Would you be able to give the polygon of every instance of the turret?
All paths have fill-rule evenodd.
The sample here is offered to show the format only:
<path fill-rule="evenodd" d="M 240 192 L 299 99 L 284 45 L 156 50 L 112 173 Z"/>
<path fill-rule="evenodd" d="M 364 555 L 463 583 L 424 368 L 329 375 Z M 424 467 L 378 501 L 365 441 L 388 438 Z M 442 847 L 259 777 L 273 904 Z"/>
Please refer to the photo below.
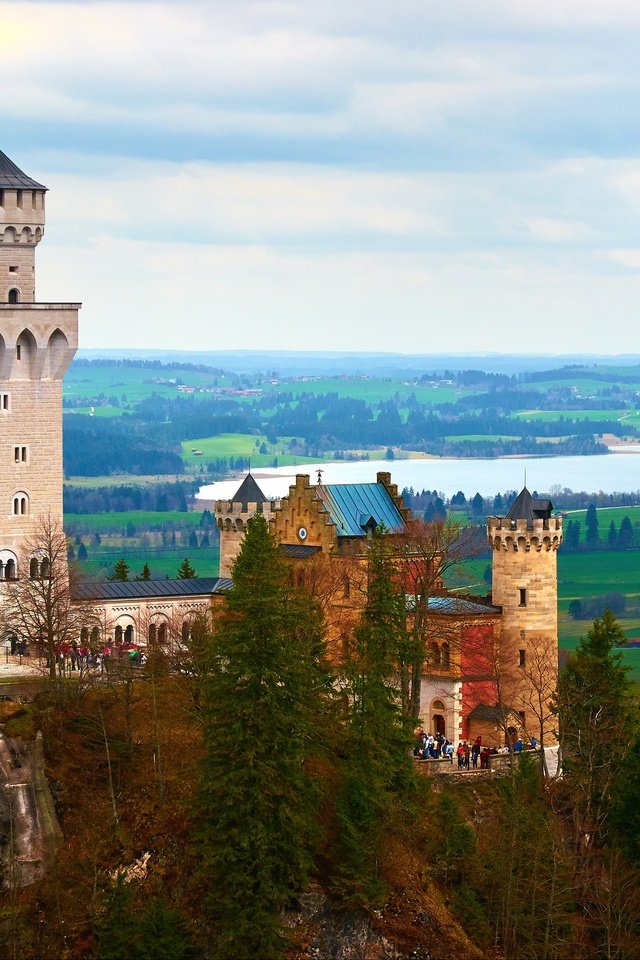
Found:
<path fill-rule="evenodd" d="M 263 514 L 268 522 L 273 513 L 276 503 L 267 499 L 251 474 L 249 472 L 231 500 L 216 500 L 215 509 L 216 520 L 220 534 L 220 556 L 219 577 L 231 578 L 233 564 L 239 552 L 249 519 L 259 512 Z"/>
<path fill-rule="evenodd" d="M 35 302 L 35 248 L 43 236 L 45 220 L 45 195 L 47 188 L 26 175 L 0 150 L 0 302 L 17 303 Z"/>

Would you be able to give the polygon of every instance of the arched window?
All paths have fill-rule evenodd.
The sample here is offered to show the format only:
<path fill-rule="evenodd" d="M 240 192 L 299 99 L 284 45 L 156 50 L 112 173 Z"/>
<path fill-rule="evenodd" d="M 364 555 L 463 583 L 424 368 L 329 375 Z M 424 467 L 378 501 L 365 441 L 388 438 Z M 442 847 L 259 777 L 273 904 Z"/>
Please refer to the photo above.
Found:
<path fill-rule="evenodd" d="M 20 291 L 16 288 L 11 288 L 8 293 L 8 300 L 9 304 L 16 304 L 20 302 Z"/>
<path fill-rule="evenodd" d="M 44 557 L 41 561 L 40 566 L 40 577 L 43 579 L 50 579 L 50 563 L 48 557 Z"/>
<path fill-rule="evenodd" d="M 5 579 L 9 580 L 13 580 L 17 579 L 17 572 L 16 561 L 13 559 L 8 559 L 5 565 Z"/>
<path fill-rule="evenodd" d="M 166 643 L 167 635 L 167 627 L 166 623 L 162 623 L 158 625 L 157 637 L 158 643 L 162 644 Z"/>
<path fill-rule="evenodd" d="M 29 510 L 29 504 L 27 495 L 23 492 L 15 493 L 13 500 L 13 516 L 23 516 L 28 514 Z"/>
<path fill-rule="evenodd" d="M 124 637 L 125 643 L 133 643 L 134 637 L 134 630 L 133 625 L 129 624 L 125 629 L 124 633 Z"/>
<path fill-rule="evenodd" d="M 350 598 L 350 580 L 348 576 L 345 576 L 343 582 L 343 596 L 346 600 Z"/>
<path fill-rule="evenodd" d="M 433 642 L 430 646 L 431 658 L 432 664 L 435 666 L 441 666 L 441 654 L 440 649 L 437 643 Z"/>
<path fill-rule="evenodd" d="M 450 648 L 448 642 L 445 641 L 442 645 L 442 663 L 444 667 L 448 669 L 450 666 Z"/>
<path fill-rule="evenodd" d="M 123 630 L 121 625 L 116 625 L 114 633 L 115 643 L 122 643 L 123 634 Z"/>
<path fill-rule="evenodd" d="M 87 627 L 82 627 L 80 634 L 80 640 L 83 645 L 87 645 L 89 638 L 89 631 Z"/>
<path fill-rule="evenodd" d="M 0 562 L 0 580 L 4 579 L 5 567 L 4 563 L 1 559 Z"/>
<path fill-rule="evenodd" d="M 188 620 L 184 620 L 182 626 L 181 634 L 183 643 L 185 643 L 189 641 L 191 634 L 191 622 Z"/>
<path fill-rule="evenodd" d="M 98 645 L 100 641 L 100 630 L 98 626 L 94 626 L 91 631 L 90 638 L 91 642 L 91 646 L 95 649 Z"/>
<path fill-rule="evenodd" d="M 155 623 L 150 623 L 148 629 L 148 641 L 150 645 L 156 643 L 157 637 L 157 628 Z"/>
<path fill-rule="evenodd" d="M 37 558 L 31 558 L 30 563 L 30 579 L 34 580 L 39 578 L 39 563 Z"/>

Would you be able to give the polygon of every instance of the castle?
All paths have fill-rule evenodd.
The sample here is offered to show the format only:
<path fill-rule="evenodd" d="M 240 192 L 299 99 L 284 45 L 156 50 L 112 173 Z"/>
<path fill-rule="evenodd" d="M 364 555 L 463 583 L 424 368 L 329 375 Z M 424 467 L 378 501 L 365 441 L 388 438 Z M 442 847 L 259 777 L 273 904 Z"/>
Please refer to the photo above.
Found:
<path fill-rule="evenodd" d="M 552 737 L 548 704 L 557 678 L 557 550 L 562 541 L 562 519 L 553 515 L 551 501 L 534 499 L 525 487 L 505 517 L 489 517 L 488 536 L 492 554 L 492 593 L 490 601 L 454 596 L 438 584 L 427 598 L 407 589 L 407 617 L 416 616 L 417 604 L 425 606 L 425 660 L 419 686 L 420 712 L 424 724 L 454 740 L 482 735 L 490 745 L 519 734 Z M 311 484 L 309 475 L 298 475 L 284 498 L 270 502 L 249 474 L 231 500 L 217 502 L 215 510 L 220 537 L 220 575 L 216 578 L 88 584 L 77 588 L 73 599 L 87 614 L 78 641 L 98 644 L 110 639 L 140 644 L 186 640 L 197 617 L 212 610 L 232 585 L 232 568 L 251 516 L 260 511 L 266 518 L 291 569 L 292 582 L 324 596 L 330 653 L 337 663 L 366 602 L 368 538 L 376 528 L 383 528 L 390 537 L 402 537 L 412 519 L 388 472 L 365 484 Z M 78 303 L 43 303 L 35 300 L 35 249 L 44 234 L 46 188 L 25 174 L 0 151 L 0 462 L 0 606 L 13 581 L 49 576 L 49 558 L 34 546 L 34 535 L 43 516 L 62 528 L 62 379 L 78 346 Z"/>

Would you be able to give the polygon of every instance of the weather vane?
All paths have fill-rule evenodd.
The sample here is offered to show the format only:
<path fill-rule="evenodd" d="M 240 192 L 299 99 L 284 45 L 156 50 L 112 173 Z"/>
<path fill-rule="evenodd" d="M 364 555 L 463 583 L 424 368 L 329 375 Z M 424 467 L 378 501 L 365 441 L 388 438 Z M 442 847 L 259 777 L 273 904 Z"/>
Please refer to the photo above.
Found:
<path fill-rule="evenodd" d="M 317 485 L 321 485 L 322 478 L 322 474 L 323 472 L 321 468 L 317 468 Z"/>

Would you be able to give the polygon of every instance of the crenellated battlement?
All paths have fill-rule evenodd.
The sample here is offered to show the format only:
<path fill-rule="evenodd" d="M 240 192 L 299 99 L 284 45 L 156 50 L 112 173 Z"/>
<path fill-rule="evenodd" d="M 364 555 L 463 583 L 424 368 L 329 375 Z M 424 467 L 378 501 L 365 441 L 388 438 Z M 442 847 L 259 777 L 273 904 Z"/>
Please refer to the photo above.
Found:
<path fill-rule="evenodd" d="M 233 532 L 244 532 L 246 525 L 251 517 L 261 512 L 267 521 L 274 515 L 274 511 L 280 507 L 280 501 L 251 502 L 243 503 L 239 501 L 220 500 L 215 503 L 215 512 L 217 525 L 220 531 Z"/>
<path fill-rule="evenodd" d="M 487 534 L 489 543 L 493 550 L 508 550 L 529 552 L 533 550 L 537 552 L 559 549 L 563 539 L 562 518 L 558 516 L 545 519 L 534 519 L 530 521 L 523 519 L 513 520 L 503 517 L 487 517 Z"/>

